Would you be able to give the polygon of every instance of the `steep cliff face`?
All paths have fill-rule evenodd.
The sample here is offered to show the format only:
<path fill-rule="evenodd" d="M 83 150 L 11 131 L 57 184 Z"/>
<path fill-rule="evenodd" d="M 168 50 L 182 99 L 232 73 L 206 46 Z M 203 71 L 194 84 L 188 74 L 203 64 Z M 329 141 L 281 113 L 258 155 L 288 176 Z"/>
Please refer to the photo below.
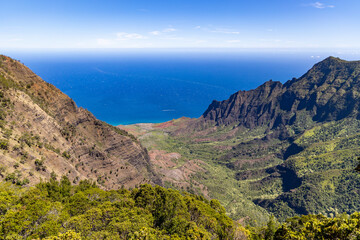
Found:
<path fill-rule="evenodd" d="M 214 123 L 217 125 L 223 125 L 236 124 L 250 128 L 257 126 L 267 126 L 272 129 L 281 126 L 294 124 L 299 118 L 300 112 L 304 112 L 314 121 L 319 122 L 337 120 L 352 116 L 358 118 L 359 114 L 360 70 L 360 61 L 355 61 L 351 62 L 332 57 L 330 57 L 317 64 L 304 75 L 298 79 L 294 79 L 287 82 L 283 85 L 279 82 L 268 81 L 254 90 L 248 91 L 240 91 L 234 94 L 227 100 L 219 102 L 215 100 L 204 113 L 199 121 Z"/>
<path fill-rule="evenodd" d="M 266 124 L 273 119 L 277 109 L 277 97 L 283 93 L 283 85 L 279 82 L 268 81 L 254 90 L 248 91 L 240 91 L 230 96 L 229 99 L 221 102 L 213 101 L 203 115 L 203 119 L 213 121 L 218 125 L 222 125 L 223 124 L 228 125 L 236 122 L 247 127 L 252 127 Z"/>
<path fill-rule="evenodd" d="M 0 132 L 1 149 L 0 154 L 0 176 L 5 179 L 22 184 L 29 182 L 34 185 L 41 178 L 49 178 L 53 176 L 67 175 L 75 183 L 82 179 L 93 179 L 106 188 L 118 188 L 123 185 L 130 186 L 146 182 L 155 183 L 161 183 L 153 172 L 151 167 L 146 149 L 142 147 L 136 138 L 124 131 L 98 120 L 87 110 L 80 108 L 66 95 L 52 85 L 44 81 L 21 63 L 5 56 L 0 56 L 0 95 L 1 106 L 0 117 L 1 121 Z"/>

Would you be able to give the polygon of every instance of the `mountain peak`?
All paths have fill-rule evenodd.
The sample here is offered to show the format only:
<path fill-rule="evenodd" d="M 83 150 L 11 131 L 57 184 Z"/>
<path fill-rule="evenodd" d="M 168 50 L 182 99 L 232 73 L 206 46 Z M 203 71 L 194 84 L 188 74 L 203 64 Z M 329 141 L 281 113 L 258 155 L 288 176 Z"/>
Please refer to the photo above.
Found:
<path fill-rule="evenodd" d="M 341 59 L 337 57 L 330 56 L 328 57 L 314 65 L 314 67 L 319 66 L 323 66 L 325 67 L 330 66 L 336 64 L 347 63 L 348 61 Z"/>
<path fill-rule="evenodd" d="M 327 62 L 331 61 L 331 62 L 335 61 L 339 62 L 340 61 L 346 61 L 344 60 L 339 58 L 339 57 L 330 56 L 326 58 L 322 61 L 320 62 Z"/>
<path fill-rule="evenodd" d="M 216 125 L 225 124 L 237 124 L 252 128 L 256 126 L 266 125 L 270 128 L 275 128 L 282 125 L 291 125 L 302 120 L 296 116 L 303 114 L 304 110 L 309 118 L 317 122 L 338 120 L 348 117 L 360 117 L 360 100 L 356 97 L 360 92 L 360 61 L 347 61 L 331 56 L 316 64 L 304 75 L 298 79 L 294 79 L 289 81 L 283 85 L 278 82 L 268 81 L 254 90 L 248 91 L 242 91 L 233 95 L 227 100 L 211 105 L 201 118 L 207 121 L 215 121 Z"/>

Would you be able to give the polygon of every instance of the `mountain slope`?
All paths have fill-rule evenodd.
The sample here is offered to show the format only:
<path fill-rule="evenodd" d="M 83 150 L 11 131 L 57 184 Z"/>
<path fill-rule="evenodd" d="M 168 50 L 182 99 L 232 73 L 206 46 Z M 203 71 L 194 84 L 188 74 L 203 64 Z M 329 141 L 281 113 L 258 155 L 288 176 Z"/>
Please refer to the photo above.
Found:
<path fill-rule="evenodd" d="M 56 175 L 66 175 L 75 183 L 82 179 L 93 179 L 106 188 L 118 188 L 123 185 L 130 186 L 147 182 L 154 183 L 159 181 L 152 171 L 147 152 L 134 137 L 125 132 L 96 119 L 91 113 L 84 109 L 78 108 L 72 100 L 52 85 L 45 82 L 22 64 L 8 57 L 0 56 L 0 85 L 1 107 L 0 116 L 1 120 L 0 137 L 1 141 L 0 160 L 1 178 L 21 184 L 35 184 L 42 178 L 49 178 Z"/>
<path fill-rule="evenodd" d="M 140 140 L 148 149 L 156 171 L 164 175 L 166 185 L 178 188 L 186 188 L 209 197 L 219 199 L 233 219 L 245 220 L 255 225 L 265 221 L 270 213 L 282 220 L 294 215 L 320 213 L 330 216 L 344 211 L 350 213 L 360 210 L 360 206 L 357 200 L 360 196 L 358 189 L 359 176 L 354 170 L 358 162 L 357 158 L 360 154 L 359 106 L 360 80 L 360 61 L 350 62 L 330 57 L 316 65 L 300 78 L 291 80 L 283 84 L 279 82 L 269 81 L 254 90 L 237 92 L 226 101 L 214 101 L 199 119 L 180 119 L 161 124 L 154 124 L 150 126 L 137 125 L 124 127 L 138 136 Z M 189 169 L 190 163 L 197 163 L 198 168 Z M 164 158 L 168 160 L 165 165 Z"/>
<path fill-rule="evenodd" d="M 245 127 L 246 131 L 253 132 L 259 129 L 263 134 L 256 139 L 242 142 L 231 148 L 233 149 L 219 159 L 228 167 L 236 171 L 235 176 L 239 181 L 252 181 L 252 190 L 260 191 L 267 186 L 272 186 L 280 194 L 276 197 L 269 198 L 263 195 L 253 199 L 255 203 L 265 208 L 281 219 L 298 214 L 314 214 L 320 213 L 331 216 L 337 213 L 346 212 L 350 213 L 360 210 L 360 205 L 356 203 L 356 199 L 360 197 L 357 183 L 360 178 L 354 171 L 360 151 L 359 121 L 360 113 L 360 61 L 346 61 L 338 58 L 330 57 L 315 65 L 308 72 L 298 79 L 293 79 L 283 84 L 276 82 L 269 81 L 254 90 L 237 92 L 227 100 L 220 102 L 213 102 L 197 123 L 220 126 L 229 125 L 238 128 Z M 276 157 L 285 161 L 274 167 L 266 167 L 266 162 Z M 281 181 L 281 188 L 273 186 Z"/>
<path fill-rule="evenodd" d="M 301 110 L 305 110 L 312 119 L 317 122 L 329 121 L 342 119 L 346 117 L 359 117 L 360 64 L 360 62 L 349 62 L 333 57 L 329 57 L 316 65 L 304 75 L 298 79 L 294 79 L 287 82 L 284 85 L 279 82 L 268 81 L 254 90 L 248 91 L 240 91 L 234 94 L 227 100 L 220 102 L 214 101 L 204 113 L 201 119 L 204 121 L 212 121 L 219 125 L 224 124 L 226 125 L 235 123 L 250 128 L 252 127 L 265 125 L 271 128 L 287 125 L 293 125 L 299 118 L 298 114 Z"/>

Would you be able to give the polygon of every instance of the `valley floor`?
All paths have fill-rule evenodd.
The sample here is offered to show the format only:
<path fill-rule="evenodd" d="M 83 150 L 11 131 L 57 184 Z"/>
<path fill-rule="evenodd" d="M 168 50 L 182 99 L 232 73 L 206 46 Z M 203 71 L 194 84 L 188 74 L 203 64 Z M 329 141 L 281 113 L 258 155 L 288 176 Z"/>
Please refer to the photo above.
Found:
<path fill-rule="evenodd" d="M 140 124 L 119 126 L 123 129 L 135 135 L 148 150 L 154 168 L 163 180 L 164 187 L 189 191 L 203 196 L 210 199 L 218 199 L 226 209 L 229 216 L 240 223 L 258 226 L 266 223 L 271 215 L 275 215 L 279 220 L 283 221 L 289 217 L 302 214 L 323 214 L 328 217 L 344 212 L 351 213 L 359 209 L 355 199 L 358 194 L 357 184 L 359 177 L 353 168 L 356 166 L 360 143 L 359 120 L 350 119 L 322 124 L 314 124 L 311 128 L 296 136 L 295 141 L 291 142 L 269 137 L 272 133 L 261 128 L 249 129 L 231 126 L 207 128 L 205 130 L 189 132 L 186 126 L 193 123 L 194 119 L 182 118 L 159 124 Z"/>

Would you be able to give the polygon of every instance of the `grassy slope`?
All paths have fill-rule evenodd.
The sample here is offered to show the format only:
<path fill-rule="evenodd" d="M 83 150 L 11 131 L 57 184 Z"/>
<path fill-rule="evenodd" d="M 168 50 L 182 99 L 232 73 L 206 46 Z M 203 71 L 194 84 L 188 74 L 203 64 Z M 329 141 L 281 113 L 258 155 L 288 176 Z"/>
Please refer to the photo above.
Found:
<path fill-rule="evenodd" d="M 144 134 L 139 138 L 142 143 L 150 152 L 154 150 L 164 150 L 169 153 L 175 152 L 181 154 L 181 158 L 174 160 L 176 164 L 173 168 L 178 169 L 190 160 L 199 159 L 205 162 L 200 166 L 206 170 L 192 174 L 188 182 L 190 186 L 187 190 L 193 191 L 199 194 L 203 194 L 202 189 L 197 185 L 205 185 L 210 197 L 218 199 L 226 208 L 230 216 L 234 219 L 240 219 L 250 215 L 250 223 L 262 225 L 268 220 L 269 216 L 266 210 L 254 204 L 251 199 L 262 197 L 269 197 L 274 198 L 280 194 L 281 190 L 281 183 L 278 181 L 271 182 L 265 187 L 259 188 L 253 184 L 257 179 L 253 179 L 241 181 L 236 180 L 235 176 L 238 171 L 230 168 L 226 165 L 230 161 L 223 161 L 227 154 L 240 142 L 251 140 L 262 135 L 264 131 L 258 130 L 251 132 L 238 131 L 234 136 L 216 141 L 210 139 L 220 138 L 224 135 L 231 131 L 232 127 L 223 128 L 206 135 L 209 140 L 205 140 L 200 136 L 195 137 L 183 136 L 174 136 L 165 132 L 172 129 L 155 128 L 146 131 L 145 135 L 142 126 L 136 125 L 131 127 L 131 132 Z M 266 164 L 260 167 L 261 169 L 273 166 L 282 162 L 282 160 L 274 158 Z M 180 188 L 175 184 L 168 180 L 167 187 L 171 187 Z M 261 178 L 270 175 L 265 173 Z"/>
<path fill-rule="evenodd" d="M 295 144 L 304 149 L 299 153 L 291 156 L 285 161 L 279 158 L 279 154 L 285 151 L 289 144 L 276 139 L 268 140 L 264 146 L 256 140 L 266 136 L 264 129 L 258 128 L 252 130 L 244 129 L 233 131 L 233 127 L 219 128 L 205 134 L 195 134 L 177 135 L 171 134 L 177 126 L 154 128 L 145 130 L 140 126 L 133 126 L 131 131 L 143 134 L 139 139 L 150 151 L 162 149 L 169 153 L 176 152 L 181 154 L 181 158 L 171 160 L 177 163 L 171 168 L 178 169 L 182 167 L 188 160 L 199 159 L 205 163 L 201 165 L 205 170 L 192 174 L 188 181 L 190 186 L 190 190 L 200 194 L 204 191 L 198 184 L 206 186 L 209 197 L 219 199 L 233 219 L 243 219 L 247 216 L 250 223 L 261 224 L 268 220 L 269 214 L 273 214 L 281 220 L 298 214 L 321 213 L 327 216 L 332 216 L 338 213 L 346 212 L 350 213 L 360 209 L 360 205 L 356 202 L 359 196 L 357 188 L 360 179 L 353 170 L 358 162 L 357 157 L 360 153 L 360 121 L 351 119 L 317 125 L 304 118 L 302 123 L 296 124 L 287 130 L 296 136 Z M 294 178 L 298 177 L 302 182 L 300 187 L 284 192 L 284 181 L 289 181 L 268 170 L 277 165 L 282 163 L 294 172 Z M 168 187 L 182 188 L 168 180 L 166 183 Z M 305 124 L 315 127 L 305 131 L 301 128 Z M 303 132 L 298 137 L 295 132 Z M 254 201 L 261 206 L 255 205 Z"/>

